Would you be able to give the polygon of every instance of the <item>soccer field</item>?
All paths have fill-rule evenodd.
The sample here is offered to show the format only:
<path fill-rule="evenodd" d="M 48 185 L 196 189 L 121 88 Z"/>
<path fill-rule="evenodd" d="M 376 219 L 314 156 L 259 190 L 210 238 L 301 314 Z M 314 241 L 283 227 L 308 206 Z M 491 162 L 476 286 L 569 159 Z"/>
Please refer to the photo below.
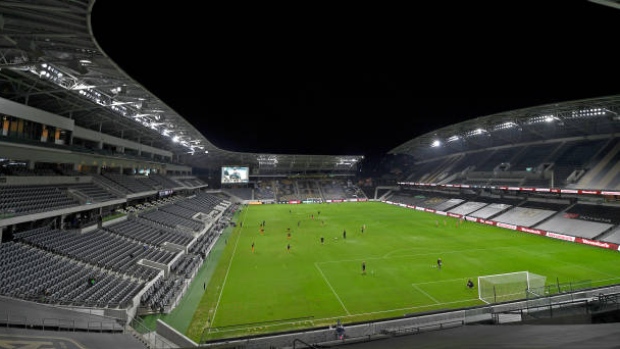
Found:
<path fill-rule="evenodd" d="M 344 323 L 375 320 L 419 312 L 466 307 L 485 304 L 478 298 L 477 285 L 471 290 L 466 285 L 468 279 L 478 281 L 478 276 L 526 271 L 546 277 L 546 285 L 585 284 L 594 287 L 620 283 L 620 256 L 618 252 L 470 222 L 377 202 L 286 205 L 246 205 L 237 216 L 237 226 L 227 240 L 225 249 L 185 335 L 197 342 L 247 335 L 332 325 L 339 320 Z M 440 269 L 436 263 L 439 257 L 443 261 Z"/>

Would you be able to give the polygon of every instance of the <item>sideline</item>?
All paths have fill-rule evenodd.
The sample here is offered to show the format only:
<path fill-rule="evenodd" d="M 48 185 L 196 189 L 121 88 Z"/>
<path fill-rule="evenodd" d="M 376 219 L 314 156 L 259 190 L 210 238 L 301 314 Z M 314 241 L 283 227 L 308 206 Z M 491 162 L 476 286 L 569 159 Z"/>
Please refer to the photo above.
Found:
<path fill-rule="evenodd" d="M 181 333 L 186 333 L 190 326 L 195 312 L 198 307 L 203 296 L 205 295 L 204 284 L 208 285 L 219 263 L 221 257 L 226 247 L 226 243 L 232 234 L 234 229 L 233 225 L 224 229 L 211 249 L 207 257 L 189 285 L 187 290 L 177 306 L 168 314 L 156 314 L 144 316 L 142 319 L 149 329 L 155 331 L 157 319 L 161 320 Z M 237 220 L 238 212 L 233 217 L 233 221 Z"/>

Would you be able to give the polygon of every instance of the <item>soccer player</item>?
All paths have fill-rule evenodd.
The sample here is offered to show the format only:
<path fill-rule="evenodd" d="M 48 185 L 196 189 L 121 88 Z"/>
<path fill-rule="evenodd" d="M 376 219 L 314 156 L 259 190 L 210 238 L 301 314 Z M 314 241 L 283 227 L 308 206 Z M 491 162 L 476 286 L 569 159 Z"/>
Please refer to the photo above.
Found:
<path fill-rule="evenodd" d="M 346 228 L 343 232 L 343 239 L 346 239 Z"/>
<path fill-rule="evenodd" d="M 253 241 L 251 247 L 252 253 L 256 252 L 255 251 L 255 244 Z"/>
<path fill-rule="evenodd" d="M 287 251 L 290 252 L 291 247 L 290 243 L 288 244 L 287 245 Z"/>
<path fill-rule="evenodd" d="M 365 276 L 366 272 L 366 264 L 364 260 L 362 263 L 362 274 L 364 274 Z"/>
<path fill-rule="evenodd" d="M 441 269 L 442 265 L 442 260 L 443 259 L 439 258 L 437 260 L 437 265 L 438 269 Z"/>
<path fill-rule="evenodd" d="M 324 238 L 325 237 L 321 236 L 320 241 L 323 246 L 324 243 Z"/>
<path fill-rule="evenodd" d="M 467 286 L 469 289 L 473 289 L 474 285 L 473 281 L 470 279 L 469 278 L 467 282 Z"/>

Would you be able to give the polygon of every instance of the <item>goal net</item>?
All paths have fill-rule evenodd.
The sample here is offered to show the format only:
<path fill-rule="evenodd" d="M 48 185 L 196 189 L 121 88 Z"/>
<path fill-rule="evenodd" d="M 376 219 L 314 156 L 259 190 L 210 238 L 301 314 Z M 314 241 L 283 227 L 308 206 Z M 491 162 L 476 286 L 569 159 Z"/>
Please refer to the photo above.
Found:
<path fill-rule="evenodd" d="M 478 278 L 478 289 L 479 299 L 488 304 L 503 302 L 528 298 L 528 294 L 532 294 L 536 290 L 543 290 L 546 282 L 546 277 L 525 271 L 518 272 L 480 276 Z"/>

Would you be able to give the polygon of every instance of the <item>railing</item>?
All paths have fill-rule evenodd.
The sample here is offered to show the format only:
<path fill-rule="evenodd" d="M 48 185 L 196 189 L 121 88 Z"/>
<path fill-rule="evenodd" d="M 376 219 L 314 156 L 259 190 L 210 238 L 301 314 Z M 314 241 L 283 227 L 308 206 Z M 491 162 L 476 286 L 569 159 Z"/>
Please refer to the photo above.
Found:
<path fill-rule="evenodd" d="M 565 308 L 571 307 L 575 308 L 587 306 L 587 311 L 591 313 L 595 307 L 620 310 L 620 285 L 610 287 L 586 290 L 565 294 L 559 294 L 531 299 L 487 305 L 458 310 L 406 316 L 387 320 L 360 324 L 343 324 L 346 329 L 346 333 L 343 339 L 346 342 L 363 342 L 400 335 L 421 333 L 446 329 L 477 323 L 486 323 L 493 324 L 498 323 L 502 315 L 512 315 L 519 314 L 522 321 L 526 316 L 549 316 L 556 317 L 565 316 L 565 312 L 557 311 L 560 307 Z M 304 331 L 290 332 L 252 338 L 232 339 L 214 342 L 202 342 L 200 347 L 217 348 L 229 348 L 237 343 L 245 349 L 276 347 L 286 347 L 301 341 L 315 345 L 319 344 L 334 343 L 341 340 L 336 338 L 335 325 L 325 329 L 311 329 Z"/>
<path fill-rule="evenodd" d="M 293 342 L 293 349 L 296 349 L 297 347 L 297 343 L 299 343 L 305 347 L 302 348 L 317 348 L 317 347 L 311 344 L 309 344 L 305 342 L 300 339 L 296 338 Z"/>
<path fill-rule="evenodd" d="M 90 321 L 81 321 L 73 319 L 50 317 L 39 318 L 29 317 L 27 315 L 7 313 L 0 315 L 0 325 L 8 328 L 12 327 L 47 330 L 60 331 L 74 331 L 78 330 L 82 331 L 103 333 L 104 332 L 124 332 L 124 327 L 116 321 L 112 320 Z"/>
<path fill-rule="evenodd" d="M 423 333 L 457 327 L 475 323 L 497 323 L 502 315 L 519 315 L 521 320 L 544 319 L 566 316 L 568 310 L 575 310 L 569 313 L 579 315 L 600 313 L 620 310 L 620 285 L 585 290 L 517 301 L 493 304 L 459 310 L 412 315 L 380 321 L 356 324 L 343 324 L 346 333 L 340 340 L 336 336 L 336 326 L 275 334 L 271 336 L 237 339 L 201 343 L 201 347 L 218 348 L 229 348 L 236 343 L 248 349 L 258 348 L 290 346 L 297 343 L 316 345 L 338 341 L 354 342 L 367 341 L 399 335 Z M 116 320 L 84 321 L 50 316 L 36 319 L 22 313 L 0 313 L 0 326 L 34 328 L 45 330 L 67 331 L 84 330 L 91 332 L 109 332 L 126 331 L 125 327 Z M 148 328 L 140 318 L 134 317 L 130 325 L 132 333 L 145 342 L 148 347 L 166 349 L 175 347 L 170 340 Z M 306 318 L 288 319 L 288 322 L 309 322 Z"/>
<path fill-rule="evenodd" d="M 158 335 L 155 331 L 151 330 L 140 318 L 136 317 L 135 316 L 130 325 L 131 329 L 131 333 L 138 339 L 142 342 L 150 349 L 168 349 L 177 348 L 178 346 L 174 345 L 162 337 Z"/>
<path fill-rule="evenodd" d="M 569 315 L 585 315 L 589 316 L 598 313 L 620 310 L 620 293 L 612 294 L 600 294 L 588 298 L 574 299 L 568 299 L 563 301 L 549 302 L 544 297 L 535 302 L 537 303 L 529 302 L 528 307 L 520 311 L 521 315 L 524 320 L 541 319 L 549 319 Z"/>

